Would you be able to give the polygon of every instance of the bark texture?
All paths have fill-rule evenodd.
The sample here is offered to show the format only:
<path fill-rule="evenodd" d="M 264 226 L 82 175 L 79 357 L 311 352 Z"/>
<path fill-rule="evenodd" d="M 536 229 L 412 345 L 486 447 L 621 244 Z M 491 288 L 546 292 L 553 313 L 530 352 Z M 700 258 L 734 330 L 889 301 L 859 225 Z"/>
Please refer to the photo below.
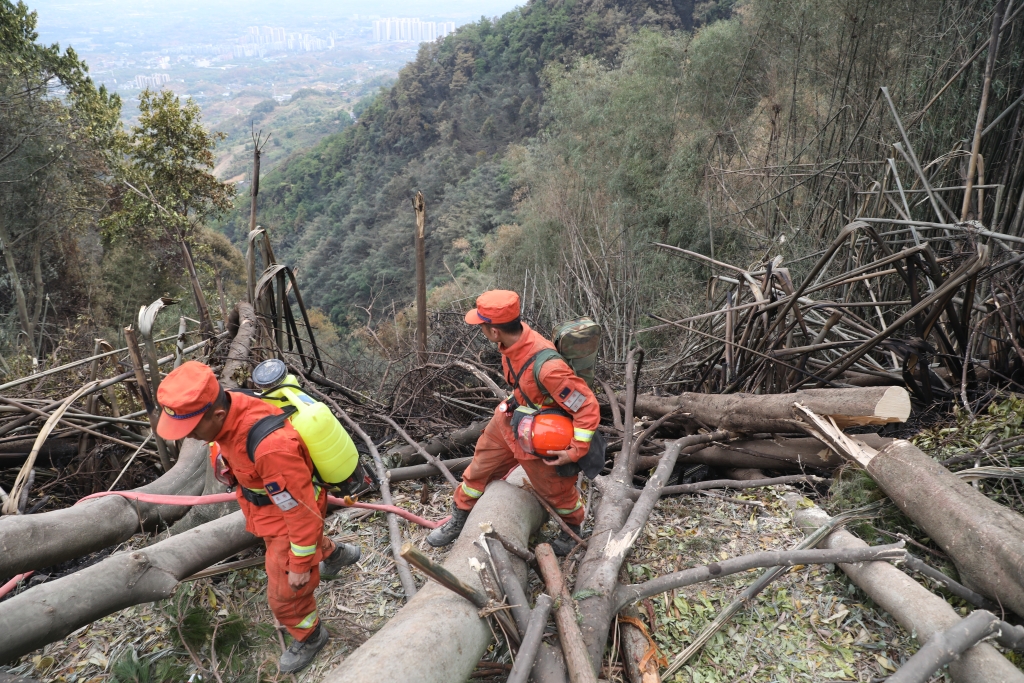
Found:
<path fill-rule="evenodd" d="M 482 433 L 487 421 L 473 422 L 469 427 L 452 432 L 448 437 L 436 437 L 420 445 L 431 455 L 439 456 L 461 447 L 470 447 L 474 445 Z M 393 448 L 385 453 L 385 457 L 400 457 L 402 465 L 411 465 L 425 462 L 414 446 L 407 445 L 401 447 Z"/>
<path fill-rule="evenodd" d="M 51 582 L 41 584 L 0 604 L 0 623 L 18 626 L 4 629 L 4 636 L 0 641 L 0 661 L 9 661 L 65 636 L 84 625 L 132 605 L 164 599 L 170 596 L 179 581 L 256 543 L 259 539 L 245 531 L 245 522 L 241 511 L 144 549 L 118 553 L 90 567 Z"/>
<path fill-rule="evenodd" d="M 382 679 L 382 666 L 386 667 L 386 679 L 393 681 L 416 681 L 420 683 L 448 683 L 467 680 L 493 637 L 485 621 L 478 616 L 476 607 L 468 601 L 437 584 L 428 581 L 416 594 L 386 625 L 325 677 L 324 683 L 379 683 Z M 478 574 L 470 569 L 469 558 L 474 557 L 483 563 L 488 558 L 473 543 L 480 534 L 480 522 L 489 522 L 503 534 L 525 545 L 530 534 L 540 526 L 547 516 L 530 494 L 505 481 L 496 481 L 491 483 L 473 509 L 463 532 L 453 546 L 443 565 L 460 579 L 478 590 L 482 590 Z M 521 561 L 514 557 L 510 560 L 524 570 Z"/>
<path fill-rule="evenodd" d="M 841 429 L 854 426 L 877 425 L 906 421 L 911 408 L 908 392 L 899 386 L 857 388 L 803 390 L 785 394 L 708 394 L 684 393 L 676 396 L 660 397 L 647 394 L 636 396 L 636 415 L 659 417 L 676 410 L 681 410 L 680 417 L 669 420 L 696 429 L 700 423 L 719 429 L 744 433 L 787 433 L 804 431 L 793 417 L 792 403 L 799 402 L 818 414 L 831 417 Z"/>
<path fill-rule="evenodd" d="M 1024 517 L 990 499 L 933 460 L 908 441 L 898 440 L 880 451 L 867 464 L 868 473 L 892 500 L 948 554 L 956 566 L 964 583 L 1024 617 Z"/>
<path fill-rule="evenodd" d="M 959 622 L 961 618 L 946 601 L 931 592 L 898 569 L 885 562 L 862 563 L 838 565 L 842 571 L 883 609 L 895 618 L 905 630 L 915 635 L 919 642 L 924 643 L 935 634 Z M 957 660 L 950 664 L 950 674 L 957 683 L 1024 683 L 1024 674 L 989 644 L 981 643 L 969 649 Z M 793 522 L 807 534 L 828 521 L 828 515 L 816 506 L 797 508 L 803 498 L 795 493 L 786 495 L 787 504 L 796 509 Z M 819 547 L 827 548 L 867 547 L 865 543 L 846 530 L 841 529 L 832 533 Z"/>
<path fill-rule="evenodd" d="M 249 365 L 248 361 L 251 344 L 257 329 L 255 310 L 251 304 L 244 302 L 239 302 L 236 307 L 238 319 L 238 329 L 229 348 L 228 355 L 220 379 L 222 385 L 227 389 L 235 389 L 243 387 L 249 375 Z"/>
<path fill-rule="evenodd" d="M 0 517 L 0 579 L 66 561 L 125 541 L 140 531 L 164 526 L 182 517 L 190 508 L 182 506 L 155 505 L 132 501 L 120 496 L 106 496 L 68 508 L 39 514 Z M 203 491 L 208 459 L 208 446 L 200 441 L 186 439 L 178 459 L 170 470 L 153 482 L 135 490 L 140 492 L 173 495 L 198 495 Z"/>

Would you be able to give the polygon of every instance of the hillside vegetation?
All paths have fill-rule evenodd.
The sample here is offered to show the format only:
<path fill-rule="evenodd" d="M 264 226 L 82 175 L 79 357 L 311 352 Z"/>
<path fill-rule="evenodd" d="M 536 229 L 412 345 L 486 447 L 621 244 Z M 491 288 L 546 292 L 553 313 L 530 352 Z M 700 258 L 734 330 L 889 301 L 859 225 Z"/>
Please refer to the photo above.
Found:
<path fill-rule="evenodd" d="M 422 190 L 428 203 L 428 273 L 437 301 L 468 297 L 495 282 L 524 292 L 531 313 L 542 321 L 589 313 L 605 324 L 619 357 L 625 335 L 650 313 L 685 312 L 699 296 L 707 271 L 651 249 L 650 241 L 668 242 L 744 265 L 814 252 L 857 213 L 857 200 L 841 177 L 863 191 L 889 172 L 878 161 L 895 154 L 899 133 L 878 88 L 887 86 L 898 111 L 907 119 L 919 159 L 933 159 L 960 147 L 929 172 L 956 185 L 980 97 L 984 59 L 974 61 L 926 114 L 912 118 L 988 36 L 993 4 L 918 0 L 895 5 L 877 0 L 752 0 L 736 3 L 551 2 L 536 0 L 494 22 L 482 21 L 437 44 L 425 45 L 392 87 L 375 98 L 354 126 L 293 159 L 263 181 L 259 222 L 269 228 L 282 258 L 301 269 L 306 296 L 343 326 L 362 326 L 367 316 L 357 307 L 400 308 L 412 299 L 412 194 Z M 1022 61 L 1018 27 L 1004 36 L 989 111 L 1000 111 L 1016 99 L 1021 87 L 1014 66 Z M 230 240 L 242 246 L 247 228 L 247 203 L 224 226 Z M 991 148 L 981 152 L 989 166 L 1011 152 L 990 136 Z"/>
<path fill-rule="evenodd" d="M 351 129 L 331 137 L 268 176 L 261 184 L 260 222 L 270 229 L 280 256 L 301 268 L 304 290 L 340 324 L 355 313 L 351 305 L 375 300 L 380 307 L 406 302 L 411 292 L 410 199 L 417 189 L 428 197 L 429 268 L 434 284 L 474 275 L 484 262 L 486 240 L 501 225 L 513 219 L 513 185 L 505 159 L 509 146 L 535 136 L 542 127 L 543 70 L 550 63 L 570 64 L 587 54 L 606 64 L 618 64 L 629 36 L 641 25 L 677 31 L 685 25 L 676 7 L 666 2 L 587 2 L 533 2 L 498 19 L 467 26 L 442 42 L 424 45 L 416 60 L 403 69 L 395 85 L 375 98 Z M 236 245 L 244 242 L 248 213 L 241 209 L 225 228 Z M 686 22 L 694 21 L 691 4 Z"/>

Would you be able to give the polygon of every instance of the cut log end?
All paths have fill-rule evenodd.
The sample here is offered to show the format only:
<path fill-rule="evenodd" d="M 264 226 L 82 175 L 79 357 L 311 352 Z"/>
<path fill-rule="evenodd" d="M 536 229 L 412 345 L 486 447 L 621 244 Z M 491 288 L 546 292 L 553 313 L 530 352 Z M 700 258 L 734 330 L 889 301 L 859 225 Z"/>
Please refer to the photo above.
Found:
<path fill-rule="evenodd" d="M 844 429 L 855 426 L 880 425 L 891 423 L 903 423 L 909 418 L 911 411 L 910 395 L 904 387 L 896 386 L 890 386 L 883 391 L 871 414 L 855 415 L 830 415 L 834 420 L 839 428 Z"/>

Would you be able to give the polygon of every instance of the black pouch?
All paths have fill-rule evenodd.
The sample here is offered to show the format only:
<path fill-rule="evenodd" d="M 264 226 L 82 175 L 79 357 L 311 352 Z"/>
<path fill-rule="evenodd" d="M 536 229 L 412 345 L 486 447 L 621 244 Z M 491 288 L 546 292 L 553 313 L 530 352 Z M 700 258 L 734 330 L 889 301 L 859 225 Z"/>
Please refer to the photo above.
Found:
<path fill-rule="evenodd" d="M 577 462 L 558 466 L 554 469 L 559 476 L 576 477 L 581 470 L 589 480 L 594 480 L 601 472 L 605 465 L 607 445 L 607 439 L 603 432 L 597 430 L 593 437 L 587 454 Z"/>
<path fill-rule="evenodd" d="M 349 478 L 332 488 L 342 497 L 348 496 L 355 497 L 365 493 L 379 490 L 380 486 L 379 480 L 372 468 L 365 467 L 360 460 L 352 474 Z"/>

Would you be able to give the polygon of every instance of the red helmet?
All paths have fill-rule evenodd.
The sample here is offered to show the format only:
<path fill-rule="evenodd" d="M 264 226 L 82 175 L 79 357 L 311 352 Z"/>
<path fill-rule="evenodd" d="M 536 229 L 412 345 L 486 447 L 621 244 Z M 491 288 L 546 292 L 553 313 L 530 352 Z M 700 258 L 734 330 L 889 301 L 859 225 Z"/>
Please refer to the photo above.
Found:
<path fill-rule="evenodd" d="M 574 434 L 573 423 L 569 417 L 560 413 L 542 411 L 525 416 L 518 425 L 517 438 L 520 445 L 526 453 L 543 456 L 547 456 L 552 451 L 560 451 L 568 449 Z"/>

